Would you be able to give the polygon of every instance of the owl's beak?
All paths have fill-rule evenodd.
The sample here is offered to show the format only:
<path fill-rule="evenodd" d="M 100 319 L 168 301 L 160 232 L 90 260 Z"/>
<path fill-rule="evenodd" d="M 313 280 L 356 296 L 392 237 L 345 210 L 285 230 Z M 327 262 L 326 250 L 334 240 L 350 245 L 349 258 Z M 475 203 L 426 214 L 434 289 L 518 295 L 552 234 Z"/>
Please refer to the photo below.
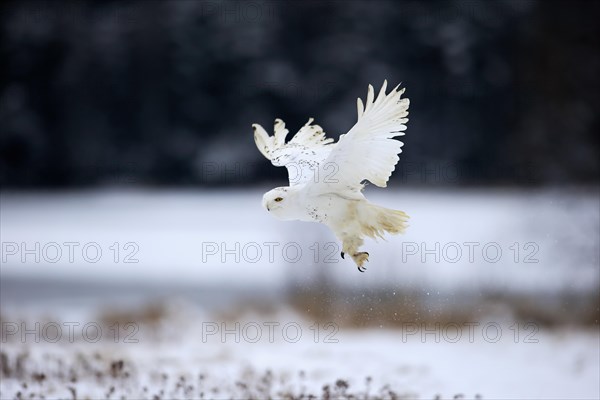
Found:
<path fill-rule="evenodd" d="M 270 209 L 268 205 L 266 207 L 268 212 L 269 210 L 270 212 Z"/>

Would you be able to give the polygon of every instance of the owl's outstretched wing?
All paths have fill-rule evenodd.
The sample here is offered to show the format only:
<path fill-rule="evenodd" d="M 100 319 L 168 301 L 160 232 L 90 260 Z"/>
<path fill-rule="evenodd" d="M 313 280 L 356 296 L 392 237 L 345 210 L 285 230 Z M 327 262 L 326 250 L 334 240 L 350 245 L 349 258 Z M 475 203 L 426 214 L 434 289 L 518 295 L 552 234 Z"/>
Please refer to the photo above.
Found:
<path fill-rule="evenodd" d="M 362 183 L 365 179 L 380 187 L 385 187 L 399 159 L 398 154 L 401 153 L 402 142 L 393 138 L 405 134 L 409 103 L 409 99 L 405 98 L 401 99 L 404 89 L 398 90 L 399 85 L 386 95 L 387 82 L 385 80 L 377 97 L 375 99 L 373 87 L 369 85 L 367 97 L 364 107 L 360 97 L 357 101 L 358 120 L 348 133 L 340 136 L 340 139 L 321 165 L 321 180 L 313 185 L 312 189 L 318 192 L 345 192 L 359 191 L 364 187 Z"/>
<path fill-rule="evenodd" d="M 316 181 L 316 173 L 320 165 L 327 157 L 331 151 L 333 139 L 327 138 L 320 125 L 312 125 L 313 117 L 298 131 L 290 141 L 286 143 L 286 137 L 289 131 L 285 127 L 285 123 L 279 119 L 275 119 L 274 130 L 274 135 L 270 136 L 260 124 L 253 124 L 255 143 L 262 154 L 276 166 L 285 166 L 288 171 L 290 186 L 298 185 Z"/>

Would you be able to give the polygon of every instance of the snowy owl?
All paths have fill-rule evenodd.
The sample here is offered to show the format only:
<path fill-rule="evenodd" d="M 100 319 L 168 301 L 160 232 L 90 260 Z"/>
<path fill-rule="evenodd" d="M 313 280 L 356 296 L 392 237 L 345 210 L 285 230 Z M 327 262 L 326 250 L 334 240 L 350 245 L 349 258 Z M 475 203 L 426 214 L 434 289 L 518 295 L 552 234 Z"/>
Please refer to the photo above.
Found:
<path fill-rule="evenodd" d="M 385 232 L 396 234 L 404 231 L 408 217 L 404 212 L 385 208 L 368 202 L 362 192 L 365 185 L 364 180 L 384 188 L 398 161 L 403 143 L 393 138 L 403 135 L 406 128 L 409 100 L 401 97 L 405 89 L 399 90 L 399 85 L 386 95 L 387 80 L 384 82 L 376 99 L 373 88 L 369 85 L 365 106 L 359 97 L 357 101 L 358 120 L 348 133 L 341 135 L 337 143 L 326 137 L 322 127 L 313 124 L 313 117 L 298 131 L 290 141 L 286 142 L 288 132 L 283 121 L 276 118 L 274 125 L 274 135 L 270 136 L 260 124 L 253 124 L 255 142 L 260 152 L 276 166 L 284 166 L 288 169 L 289 186 L 275 188 L 263 196 L 262 205 L 266 210 L 282 220 L 294 220 L 320 222 L 328 226 L 342 243 L 341 257 L 350 254 L 359 269 L 363 273 L 370 253 L 358 251 L 364 242 L 364 237 L 382 238 Z"/>

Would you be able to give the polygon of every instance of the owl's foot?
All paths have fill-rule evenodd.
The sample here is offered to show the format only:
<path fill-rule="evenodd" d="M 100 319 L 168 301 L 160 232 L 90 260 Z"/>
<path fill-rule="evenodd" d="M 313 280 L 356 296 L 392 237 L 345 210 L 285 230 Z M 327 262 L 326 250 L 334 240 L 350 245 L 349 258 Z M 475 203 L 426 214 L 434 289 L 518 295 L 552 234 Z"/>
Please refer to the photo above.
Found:
<path fill-rule="evenodd" d="M 345 254 L 342 250 L 341 254 L 340 254 L 342 259 L 345 259 Z"/>
<path fill-rule="evenodd" d="M 358 252 L 360 253 L 356 253 L 352 256 L 357 265 L 358 269 L 361 272 L 365 272 L 366 268 L 363 264 L 368 261 L 369 253 L 367 252 Z"/>

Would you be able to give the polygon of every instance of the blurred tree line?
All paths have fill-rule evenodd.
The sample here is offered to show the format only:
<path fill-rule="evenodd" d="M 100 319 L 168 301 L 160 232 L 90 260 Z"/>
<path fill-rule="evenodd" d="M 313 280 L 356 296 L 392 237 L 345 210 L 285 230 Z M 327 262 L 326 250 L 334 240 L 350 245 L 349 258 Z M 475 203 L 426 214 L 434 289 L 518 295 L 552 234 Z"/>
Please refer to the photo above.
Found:
<path fill-rule="evenodd" d="M 0 183 L 3 188 L 88 186 L 106 184 L 176 185 L 236 185 L 286 177 L 285 170 L 273 168 L 254 147 L 251 124 L 258 121 L 271 131 L 273 118 L 283 118 L 292 134 L 311 116 L 334 138 L 348 130 L 356 120 L 355 97 L 364 97 L 369 82 L 378 88 L 386 77 L 390 84 L 402 83 L 411 102 L 406 144 L 392 184 L 517 184 L 594 183 L 600 178 L 599 101 L 599 1 L 345 1 L 179 1 L 164 2 L 6 1 L 0 7 Z"/>

